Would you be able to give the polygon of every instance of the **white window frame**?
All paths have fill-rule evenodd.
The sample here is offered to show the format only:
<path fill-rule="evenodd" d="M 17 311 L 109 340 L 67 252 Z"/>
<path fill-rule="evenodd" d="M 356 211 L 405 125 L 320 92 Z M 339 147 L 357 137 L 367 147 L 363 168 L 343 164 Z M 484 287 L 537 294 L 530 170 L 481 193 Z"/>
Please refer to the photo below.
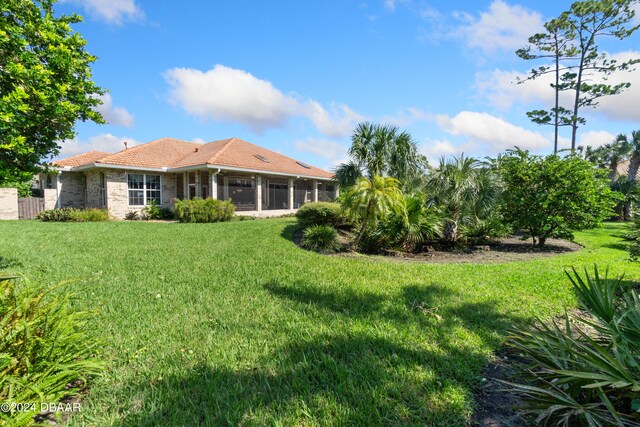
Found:
<path fill-rule="evenodd" d="M 159 206 L 162 206 L 163 200 L 163 176 L 160 174 L 131 173 L 127 173 L 127 198 L 128 206 L 136 207 L 143 206 L 147 206 L 147 191 L 149 190 L 147 187 L 147 176 L 158 176 L 160 183 L 160 190 L 159 188 L 160 196 L 160 201 Z M 130 191 L 133 190 L 129 188 L 129 174 L 138 175 L 143 175 L 143 189 L 132 189 L 135 190 L 143 190 L 143 203 L 145 204 L 140 205 L 130 204 Z"/>

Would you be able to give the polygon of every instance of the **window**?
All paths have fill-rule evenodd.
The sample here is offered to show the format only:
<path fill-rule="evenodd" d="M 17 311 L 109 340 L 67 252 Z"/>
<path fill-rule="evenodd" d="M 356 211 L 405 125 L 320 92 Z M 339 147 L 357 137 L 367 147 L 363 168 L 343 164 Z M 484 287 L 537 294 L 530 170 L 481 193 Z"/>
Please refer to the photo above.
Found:
<path fill-rule="evenodd" d="M 255 157 L 263 162 L 268 163 L 270 163 L 270 161 L 265 157 L 261 155 L 254 155 L 254 157 Z"/>
<path fill-rule="evenodd" d="M 106 186 L 105 173 L 100 173 L 100 188 L 101 206 L 104 207 L 106 206 Z"/>
<path fill-rule="evenodd" d="M 128 184 L 129 206 L 143 206 L 149 204 L 154 199 L 158 205 L 161 205 L 161 180 L 160 175 L 132 174 L 128 174 Z"/>
<path fill-rule="evenodd" d="M 311 169 L 311 165 L 310 167 L 309 165 L 299 161 L 296 161 L 297 164 L 307 169 Z"/>

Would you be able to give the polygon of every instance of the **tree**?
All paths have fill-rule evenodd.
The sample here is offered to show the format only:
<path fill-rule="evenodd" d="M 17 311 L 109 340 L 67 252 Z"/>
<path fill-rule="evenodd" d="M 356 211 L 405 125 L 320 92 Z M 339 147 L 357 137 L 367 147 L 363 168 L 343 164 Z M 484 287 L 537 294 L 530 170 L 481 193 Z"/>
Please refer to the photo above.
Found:
<path fill-rule="evenodd" d="M 619 134 L 614 141 L 594 149 L 587 147 L 585 154 L 585 158 L 601 168 L 608 170 L 608 175 L 611 182 L 615 182 L 618 178 L 619 173 L 618 168 L 619 164 L 626 159 L 632 148 L 631 144 L 628 142 L 627 135 Z"/>
<path fill-rule="evenodd" d="M 366 122 L 358 124 L 352 136 L 352 144 L 348 152 L 351 160 L 338 166 L 335 172 L 338 185 L 344 190 L 355 184 L 358 179 L 364 176 L 371 180 L 376 176 L 392 177 L 403 183 L 412 179 L 421 172 L 426 165 L 426 158 L 418 152 L 417 145 L 409 133 L 400 131 L 396 126 L 374 124 Z"/>
<path fill-rule="evenodd" d="M 573 231 L 596 227 L 613 214 L 615 198 L 605 171 L 597 168 L 590 162 L 573 153 L 564 158 L 554 154 L 544 157 L 531 155 L 528 151 L 517 149 L 508 151 L 501 162 L 499 171 L 504 184 L 504 190 L 502 194 L 501 211 L 505 220 L 516 228 L 526 232 L 525 238 L 532 237 L 534 245 L 543 246 L 549 237 L 573 238 Z"/>
<path fill-rule="evenodd" d="M 575 151 L 577 128 L 587 122 L 578 114 L 583 107 L 597 107 L 599 98 L 618 94 L 630 87 L 630 83 L 626 82 L 613 85 L 605 83 L 611 73 L 618 71 L 629 71 L 640 59 L 636 58 L 620 63 L 607 57 L 606 53 L 598 51 L 598 40 L 604 36 L 612 36 L 620 40 L 630 37 L 640 26 L 629 26 L 635 16 L 634 7 L 639 0 L 586 0 L 573 2 L 570 9 L 545 25 L 546 33 L 536 34 L 530 38 L 530 47 L 520 50 L 516 53 L 524 59 L 553 58 L 555 63 L 553 70 L 545 66 L 532 70 L 530 79 L 534 79 L 551 72 L 555 72 L 555 84 L 550 85 L 555 91 L 556 104 L 550 111 L 535 110 L 527 114 L 537 124 L 549 124 L 553 117 L 556 135 L 559 126 L 568 125 L 572 127 L 571 149 Z M 569 109 L 559 106 L 559 91 L 573 91 L 573 105 Z M 532 53 L 532 47 L 538 49 Z M 567 65 L 561 66 L 562 60 Z"/>
<path fill-rule="evenodd" d="M 105 92 L 92 82 L 90 65 L 97 59 L 85 51 L 86 41 L 70 26 L 81 21 L 81 16 L 75 15 L 56 17 L 53 10 L 54 0 L 4 0 L 0 8 L 0 183 L 7 181 L 23 181 L 39 170 L 42 160 L 59 152 L 59 141 L 75 137 L 74 126 L 77 120 L 103 122 L 101 115 L 93 109 L 102 102 L 97 96 Z"/>
<path fill-rule="evenodd" d="M 342 201 L 342 205 L 350 219 L 360 224 L 360 229 L 354 241 L 354 246 L 358 247 L 362 238 L 366 233 L 370 225 L 375 222 L 393 212 L 406 214 L 405 211 L 404 198 L 399 186 L 399 181 L 393 178 L 376 175 L 370 179 L 366 177 L 359 178 L 354 185 L 350 187 L 344 195 Z"/>
<path fill-rule="evenodd" d="M 546 32 L 533 35 L 528 39 L 529 45 L 516 51 L 517 56 L 526 60 L 544 59 L 549 58 L 553 59 L 553 66 L 544 65 L 531 70 L 529 76 L 525 79 L 518 79 L 518 83 L 522 83 L 550 73 L 554 74 L 554 81 L 551 85 L 555 93 L 554 106 L 550 111 L 544 110 L 535 110 L 527 112 L 527 116 L 535 123 L 541 125 L 554 125 L 554 153 L 558 152 L 559 127 L 571 125 L 571 116 L 570 111 L 559 104 L 560 93 L 569 88 L 568 80 L 570 75 L 568 67 L 562 66 L 561 61 L 572 59 L 576 53 L 571 44 L 572 40 L 564 33 L 565 25 L 561 20 L 553 19 L 544 24 Z"/>
<path fill-rule="evenodd" d="M 486 212 L 497 198 L 499 192 L 497 180 L 492 177 L 490 169 L 485 167 L 476 159 L 467 157 L 463 155 L 447 160 L 441 159 L 438 167 L 431 170 L 428 175 L 425 188 L 429 196 L 429 204 L 443 208 L 443 238 L 448 242 L 453 243 L 457 242 L 459 236 L 458 230 L 461 220 L 466 217 L 476 216 L 482 212 Z"/>
<path fill-rule="evenodd" d="M 637 0 L 587 0 L 574 2 L 569 11 L 562 14 L 561 19 L 567 25 L 569 37 L 576 40 L 578 53 L 577 58 L 578 62 L 572 87 L 575 92 L 573 107 L 571 149 L 575 149 L 577 132 L 579 121 L 578 112 L 581 107 L 597 107 L 597 99 L 604 96 L 615 95 L 630 87 L 630 83 L 626 82 L 615 85 L 588 82 L 588 77 L 599 74 L 605 77 L 616 71 L 623 70 L 629 70 L 632 65 L 640 61 L 640 59 L 634 59 L 618 64 L 616 60 L 608 60 L 606 54 L 598 51 L 597 39 L 602 36 L 612 36 L 620 40 L 630 37 L 640 26 L 635 25 L 629 29 L 627 25 L 633 20 L 635 13 L 633 6 L 637 4 Z"/>

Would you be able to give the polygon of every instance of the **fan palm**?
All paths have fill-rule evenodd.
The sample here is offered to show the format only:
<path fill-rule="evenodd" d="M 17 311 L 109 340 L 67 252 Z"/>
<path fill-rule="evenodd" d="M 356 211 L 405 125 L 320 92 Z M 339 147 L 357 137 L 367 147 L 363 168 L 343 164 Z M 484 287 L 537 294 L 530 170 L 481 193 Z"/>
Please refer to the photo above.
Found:
<path fill-rule="evenodd" d="M 421 171 L 426 164 L 426 158 L 418 153 L 417 144 L 408 132 L 400 132 L 397 127 L 389 125 L 382 125 L 365 122 L 357 125 L 351 138 L 352 144 L 348 152 L 351 159 L 347 162 L 339 165 L 335 171 L 336 179 L 341 189 L 345 189 L 355 184 L 358 179 L 364 176 L 371 180 L 376 176 L 386 176 L 394 178 L 402 182 L 414 177 Z"/>
<path fill-rule="evenodd" d="M 431 170 L 427 178 L 426 190 L 430 196 L 429 204 L 442 207 L 445 215 L 443 237 L 446 241 L 454 243 L 458 240 L 458 227 L 464 216 L 482 217 L 489 213 L 494 205 L 499 195 L 499 183 L 489 169 L 476 159 L 462 155 L 458 157 L 454 157 L 448 160 L 441 159 L 438 167 Z"/>
<path fill-rule="evenodd" d="M 356 182 L 345 194 L 342 201 L 342 205 L 350 219 L 359 223 L 360 227 L 359 231 L 354 241 L 354 246 L 358 247 L 360 241 L 365 234 L 369 226 L 381 218 L 386 217 L 392 212 L 406 215 L 403 195 L 399 187 L 399 181 L 393 178 L 376 175 L 370 179 L 366 177 L 359 178 Z"/>

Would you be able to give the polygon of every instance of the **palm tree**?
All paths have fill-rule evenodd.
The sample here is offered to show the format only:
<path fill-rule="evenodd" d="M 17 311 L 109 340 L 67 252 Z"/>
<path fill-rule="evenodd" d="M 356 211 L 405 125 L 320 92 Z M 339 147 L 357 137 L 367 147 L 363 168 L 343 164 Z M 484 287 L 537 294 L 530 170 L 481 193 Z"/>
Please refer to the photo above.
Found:
<path fill-rule="evenodd" d="M 352 144 L 348 152 L 351 159 L 347 162 L 339 165 L 335 171 L 336 179 L 341 189 L 345 190 L 356 183 L 359 178 L 364 176 L 371 180 L 376 176 L 388 176 L 403 182 L 415 177 L 426 165 L 426 158 L 418 152 L 417 145 L 409 133 L 400 131 L 396 126 L 375 124 L 368 122 L 364 122 L 357 125 L 352 136 Z"/>
<path fill-rule="evenodd" d="M 360 229 L 354 241 L 354 246 L 358 247 L 361 240 L 367 231 L 368 227 L 379 219 L 386 217 L 392 212 L 406 215 L 403 195 L 399 187 L 399 181 L 393 178 L 374 175 L 371 179 L 364 177 L 359 178 L 353 186 L 346 192 L 342 201 L 342 205 L 350 219 L 360 223 Z"/>
<path fill-rule="evenodd" d="M 430 197 L 430 205 L 441 206 L 444 211 L 444 222 L 443 239 L 454 244 L 458 239 L 458 229 L 462 219 L 469 216 L 480 217 L 489 212 L 494 205 L 499 193 L 499 183 L 490 169 L 474 158 L 466 157 L 462 155 L 449 160 L 441 159 L 438 167 L 431 170 L 427 178 L 426 190 Z"/>

